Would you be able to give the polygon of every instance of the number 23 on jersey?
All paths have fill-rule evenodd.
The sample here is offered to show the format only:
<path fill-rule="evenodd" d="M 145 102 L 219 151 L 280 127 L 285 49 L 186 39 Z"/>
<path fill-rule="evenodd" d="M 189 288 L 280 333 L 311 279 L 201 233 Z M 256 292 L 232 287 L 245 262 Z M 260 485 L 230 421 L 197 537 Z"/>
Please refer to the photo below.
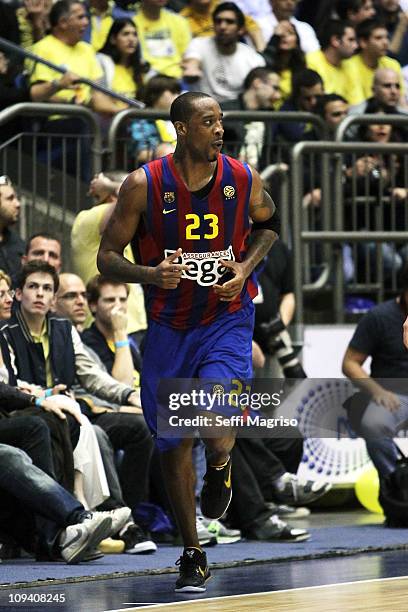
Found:
<path fill-rule="evenodd" d="M 203 223 L 198 214 L 192 213 L 185 216 L 186 220 L 191 222 L 186 225 L 186 240 L 200 240 L 201 238 L 208 239 L 213 239 L 217 237 L 219 233 L 219 229 L 218 222 L 219 220 L 217 215 L 209 213 L 203 216 Z"/>

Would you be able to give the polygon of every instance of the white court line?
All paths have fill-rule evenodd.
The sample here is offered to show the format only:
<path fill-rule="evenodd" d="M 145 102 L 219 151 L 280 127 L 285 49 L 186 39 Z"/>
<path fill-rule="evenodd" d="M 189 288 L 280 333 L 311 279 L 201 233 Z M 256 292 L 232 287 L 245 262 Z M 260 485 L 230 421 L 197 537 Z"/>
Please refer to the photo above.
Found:
<path fill-rule="evenodd" d="M 189 605 L 198 602 L 214 602 L 220 600 L 228 600 L 236 598 L 242 598 L 254 596 L 271 595 L 275 594 L 309 590 L 336 587 L 340 587 L 348 585 L 362 584 L 407 579 L 408 576 L 398 576 L 394 577 L 380 578 L 327 584 L 292 588 L 273 591 L 268 591 L 252 593 L 247 593 L 230 596 L 221 596 L 209 598 L 191 599 L 187 601 L 178 602 L 176 601 L 168 603 L 144 604 L 133 602 L 124 602 L 124 605 L 150 605 L 152 609 L 158 606 L 166 607 L 173 605 Z M 121 609 L 106 610 L 103 612 L 125 612 L 129 610 L 129 608 L 119 608 Z"/>

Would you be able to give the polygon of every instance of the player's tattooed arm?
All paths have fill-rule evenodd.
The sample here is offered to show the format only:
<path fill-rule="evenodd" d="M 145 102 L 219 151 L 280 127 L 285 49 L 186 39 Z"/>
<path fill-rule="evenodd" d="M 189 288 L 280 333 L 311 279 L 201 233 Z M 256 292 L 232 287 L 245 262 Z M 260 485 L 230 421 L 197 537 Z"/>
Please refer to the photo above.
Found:
<path fill-rule="evenodd" d="M 265 190 L 263 186 L 262 180 L 256 170 L 252 169 L 253 182 L 249 207 L 250 216 L 253 222 L 252 240 L 245 259 L 248 275 L 266 255 L 279 235 L 272 229 L 274 226 L 272 218 L 276 212 L 276 207 L 271 197 Z"/>
<path fill-rule="evenodd" d="M 131 262 L 123 256 L 124 249 L 130 243 L 138 228 L 141 216 L 146 211 L 147 193 L 147 180 L 144 170 L 140 169 L 129 175 L 122 185 L 119 194 L 118 200 L 111 218 L 103 233 L 97 260 L 98 269 L 103 274 L 119 281 L 128 282 L 153 284 L 166 289 L 175 289 L 180 282 L 183 270 L 188 270 L 188 266 L 173 263 L 181 254 L 181 248 L 154 267 L 139 265 Z"/>

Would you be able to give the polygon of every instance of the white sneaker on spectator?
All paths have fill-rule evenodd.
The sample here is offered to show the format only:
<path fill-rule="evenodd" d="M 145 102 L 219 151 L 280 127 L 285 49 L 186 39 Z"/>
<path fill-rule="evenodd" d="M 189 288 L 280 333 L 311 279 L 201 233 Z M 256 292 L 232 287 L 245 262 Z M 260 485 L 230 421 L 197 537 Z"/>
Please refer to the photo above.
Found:
<path fill-rule="evenodd" d="M 226 527 L 221 521 L 217 520 L 212 520 L 202 517 L 202 522 L 207 529 L 209 533 L 215 535 L 218 544 L 229 544 L 237 542 L 241 540 L 241 531 L 237 529 L 231 529 Z"/>
<path fill-rule="evenodd" d="M 131 518 L 131 509 L 127 507 L 120 507 L 110 511 L 97 511 L 92 513 L 95 515 L 107 517 L 110 517 L 112 521 L 111 531 L 109 535 L 110 537 L 116 535 L 126 524 Z"/>
<path fill-rule="evenodd" d="M 274 500 L 279 503 L 298 506 L 306 505 L 318 499 L 330 490 L 332 485 L 326 481 L 322 480 L 304 480 L 293 474 L 287 472 L 278 479 L 274 491 Z"/>
<path fill-rule="evenodd" d="M 96 548 L 99 543 L 109 535 L 111 529 L 112 521 L 110 517 L 104 516 L 98 516 L 97 513 L 86 518 L 83 522 L 68 526 L 61 534 L 59 540 L 60 550 L 62 558 L 69 564 L 73 564 L 82 561 L 89 551 Z"/>
<path fill-rule="evenodd" d="M 200 546 L 213 546 L 217 544 L 217 538 L 215 534 L 209 532 L 206 525 L 207 520 L 201 515 L 197 515 L 196 520 L 196 526 L 198 538 Z"/>

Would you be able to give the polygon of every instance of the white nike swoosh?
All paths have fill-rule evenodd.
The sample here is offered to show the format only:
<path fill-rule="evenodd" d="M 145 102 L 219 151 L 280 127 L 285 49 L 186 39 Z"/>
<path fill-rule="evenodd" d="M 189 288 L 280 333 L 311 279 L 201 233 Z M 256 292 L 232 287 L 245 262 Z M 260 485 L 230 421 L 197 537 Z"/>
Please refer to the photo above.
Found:
<path fill-rule="evenodd" d="M 163 214 L 165 214 L 165 215 L 175 211 L 176 210 L 175 208 L 173 209 L 167 210 L 163 209 Z"/>

